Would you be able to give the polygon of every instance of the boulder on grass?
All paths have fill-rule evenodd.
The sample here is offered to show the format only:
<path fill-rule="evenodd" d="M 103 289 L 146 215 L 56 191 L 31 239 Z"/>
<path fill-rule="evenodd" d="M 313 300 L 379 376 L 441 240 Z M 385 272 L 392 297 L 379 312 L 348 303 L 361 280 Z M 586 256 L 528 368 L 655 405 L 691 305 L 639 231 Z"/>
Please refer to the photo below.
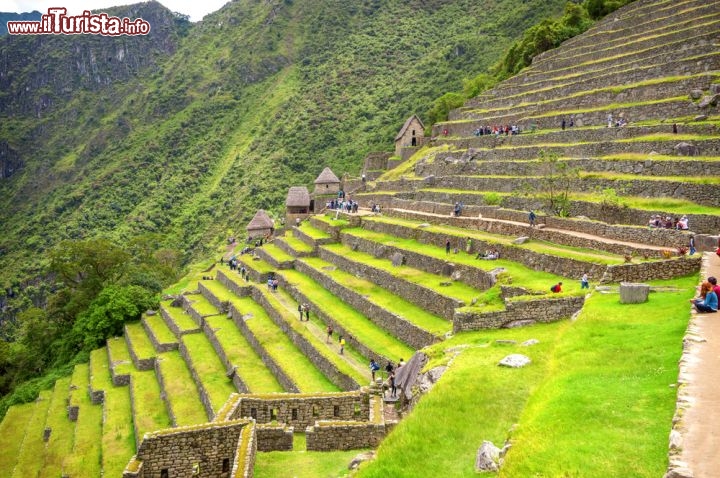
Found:
<path fill-rule="evenodd" d="M 620 303 L 627 304 L 643 303 L 647 301 L 650 289 L 649 284 L 621 282 L 620 287 Z"/>
<path fill-rule="evenodd" d="M 491 442 L 489 441 L 483 441 L 482 446 L 478 449 L 476 457 L 475 468 L 477 472 L 496 472 L 499 470 L 500 454 L 500 449 Z"/>

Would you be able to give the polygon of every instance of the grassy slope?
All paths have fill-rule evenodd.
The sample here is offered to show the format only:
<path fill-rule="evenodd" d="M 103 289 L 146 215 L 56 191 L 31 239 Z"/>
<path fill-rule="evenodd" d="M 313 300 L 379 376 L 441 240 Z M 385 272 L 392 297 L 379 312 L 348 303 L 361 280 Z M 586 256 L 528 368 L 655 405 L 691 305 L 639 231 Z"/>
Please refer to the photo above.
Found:
<path fill-rule="evenodd" d="M 564 322 L 521 329 L 465 333 L 435 347 L 432 356 L 442 355 L 442 350 L 460 344 L 468 346 L 451 364 L 447 374 L 380 446 L 378 460 L 363 468 L 360 477 L 417 476 L 421 469 L 424 476 L 472 476 L 475 452 L 484 439 L 501 446 L 508 437 L 513 424 L 519 424 L 512 436 L 513 446 L 499 475 L 505 477 L 549 476 L 659 476 L 666 467 L 666 444 L 675 401 L 675 389 L 667 387 L 677 379 L 677 360 L 688 317 L 687 298 L 691 296 L 697 277 L 661 282 L 681 287 L 681 292 L 654 293 L 646 304 L 620 306 L 617 295 L 593 294 L 576 322 Z M 524 353 L 534 361 L 529 367 L 513 370 L 497 367 L 497 360 L 510 353 Z M 541 344 L 528 348 L 493 344 L 496 339 L 524 340 L 538 338 Z"/>

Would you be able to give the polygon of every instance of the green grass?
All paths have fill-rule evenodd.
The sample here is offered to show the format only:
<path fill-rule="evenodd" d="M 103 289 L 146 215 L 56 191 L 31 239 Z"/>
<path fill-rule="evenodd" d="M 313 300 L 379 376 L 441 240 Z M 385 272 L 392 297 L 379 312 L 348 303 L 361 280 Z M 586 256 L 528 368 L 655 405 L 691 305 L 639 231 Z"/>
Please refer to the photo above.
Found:
<path fill-rule="evenodd" d="M 294 257 L 278 247 L 277 245 L 271 243 L 267 243 L 261 247 L 268 255 L 274 259 L 279 263 L 294 261 Z"/>
<path fill-rule="evenodd" d="M 203 317 L 220 314 L 220 311 L 216 307 L 203 296 L 200 294 L 193 294 L 191 295 L 187 295 L 185 296 L 189 301 L 193 310 L 194 310 L 198 313 Z M 210 281 L 203 281 L 203 285 L 204 284 Z"/>
<path fill-rule="evenodd" d="M 213 411 L 217 412 L 225 403 L 231 394 L 237 392 L 232 382 L 226 375 L 226 370 L 207 337 L 203 334 L 189 334 L 182 337 L 194 367 L 198 375 L 202 379 L 202 383 L 210 399 Z"/>
<path fill-rule="evenodd" d="M 323 288 L 319 283 L 295 270 L 282 271 L 282 273 L 286 280 L 291 284 L 298 287 L 308 298 L 314 307 L 333 317 L 343 328 L 359 342 L 379 354 L 390 359 L 410 357 L 413 352 L 411 348 L 371 322 L 368 318 Z"/>
<path fill-rule="evenodd" d="M 137 321 L 132 323 L 127 323 L 125 327 L 125 332 L 128 336 L 134 352 L 138 359 L 145 359 L 153 357 L 156 355 L 153 345 L 146 333 L 141 322 Z"/>
<path fill-rule="evenodd" d="M 93 350 L 90 355 L 90 383 L 93 390 L 107 390 L 107 388 L 112 386 L 106 347 Z"/>
<path fill-rule="evenodd" d="M 254 478 L 275 478 L 283 476 L 291 476 L 295 478 L 335 478 L 348 475 L 347 465 L 361 450 L 352 450 L 348 451 L 324 452 L 305 451 L 277 452 L 258 453 L 256 457 Z"/>
<path fill-rule="evenodd" d="M 250 316 L 244 320 L 248 327 L 260 344 L 296 385 L 301 392 L 330 392 L 339 391 L 338 387 L 333 384 L 313 365 L 305 355 L 300 352 L 283 332 L 275 325 L 261 306 L 248 297 L 243 297 L 234 302 L 238 310 L 244 315 Z"/>
<path fill-rule="evenodd" d="M 619 153 L 610 155 L 598 157 L 597 159 L 609 161 L 645 161 L 649 160 L 656 161 L 680 161 L 687 160 L 695 162 L 709 162 L 720 161 L 720 156 L 691 156 L 693 157 L 670 155 L 639 153 Z"/>
<path fill-rule="evenodd" d="M 0 469 L 6 470 L 6 474 L 13 470 L 17 462 L 20 450 L 26 431 L 27 427 L 37 405 L 37 401 L 18 405 L 11 406 L 0 424 Z"/>
<path fill-rule="evenodd" d="M 177 342 L 177 339 L 164 320 L 160 313 L 153 315 L 146 315 L 144 321 L 152 332 L 159 344 L 164 344 Z"/>
<path fill-rule="evenodd" d="M 110 364 L 115 371 L 115 375 L 129 373 L 134 369 L 127 344 L 123 337 L 112 337 L 107 340 L 107 345 Z"/>
<path fill-rule="evenodd" d="M 136 450 L 132 421 L 132 412 L 128 386 L 116 387 L 109 385 L 105 390 L 105 395 L 101 447 L 102 467 L 104 476 L 121 476 L 127 463 Z"/>
<path fill-rule="evenodd" d="M 166 396 L 176 420 L 177 426 L 193 425 L 208 422 L 208 417 L 202 404 L 198 390 L 186 363 L 178 351 L 171 351 L 158 355 L 159 369 L 162 376 Z"/>
<path fill-rule="evenodd" d="M 38 401 L 32 415 L 29 420 L 24 438 L 19 452 L 17 464 L 12 473 L 12 478 L 24 478 L 30 476 L 37 476 L 43 465 L 43 459 L 45 448 L 45 444 L 43 441 L 43 432 L 45 427 L 48 410 L 51 404 L 52 392 L 49 390 L 44 390 L 39 393 Z"/>
<path fill-rule="evenodd" d="M 326 213 L 323 215 L 316 215 L 312 217 L 315 219 L 321 221 L 331 226 L 336 227 L 341 229 L 348 226 L 350 222 L 348 220 L 341 217 L 335 219 L 335 211 L 331 211 Z M 353 196 L 355 196 L 359 193 L 354 193 Z"/>
<path fill-rule="evenodd" d="M 347 361 L 342 359 L 337 352 L 336 345 L 332 342 L 329 344 L 310 331 L 304 323 L 301 323 L 298 319 L 297 313 L 292 312 L 285 306 L 284 302 L 297 309 L 297 304 L 285 291 L 278 289 L 278 291 L 271 292 L 261 285 L 257 288 L 263 295 L 271 306 L 294 331 L 294 332 L 303 337 L 340 372 L 354 379 L 358 384 L 363 385 L 368 381 L 367 377 L 356 368 L 350 365 Z M 319 334 L 325 334 L 322 329 Z M 280 297 L 284 299 L 282 303 Z"/>
<path fill-rule="evenodd" d="M 299 239 L 293 235 L 292 230 L 287 230 L 282 238 L 293 250 L 299 253 L 308 253 L 312 252 L 313 248 Z M 323 217 L 322 215 L 318 217 Z"/>
<path fill-rule="evenodd" d="M 405 319 L 419 327 L 436 335 L 443 335 L 451 330 L 451 324 L 446 320 L 426 311 L 421 307 L 400 297 L 373 283 L 341 269 L 327 270 L 323 267 L 333 267 L 332 264 L 319 258 L 307 258 L 302 261 L 320 273 L 331 278 L 337 283 L 363 296 L 369 301 L 394 314 Z M 345 255 L 342 248 L 334 248 L 332 251 Z M 357 257 L 358 261 L 370 265 L 369 261 L 365 261 L 364 258 Z M 473 297 L 477 297 L 481 292 L 474 290 Z M 455 283 L 452 287 L 444 287 L 449 290 L 459 283 Z M 348 259 L 355 260 L 355 258 L 347 255 Z M 436 284 L 445 279 L 440 278 Z M 402 279 L 407 280 L 404 273 Z M 412 274 L 416 277 L 420 274 Z M 405 267 L 410 272 L 410 268 Z M 416 270 L 412 272 L 422 272 Z"/>
<path fill-rule="evenodd" d="M 47 415 L 45 426 L 52 429 L 50 438 L 46 445 L 45 452 L 45 460 L 44 465 L 37 477 L 44 478 L 42 477 L 54 478 L 62 474 L 64 457 L 71 452 L 73 445 L 74 430 L 76 423 L 69 420 L 67 416 L 67 400 L 71 377 L 65 377 L 56 381 Z"/>
<path fill-rule="evenodd" d="M 167 428 L 171 427 L 171 422 L 164 402 L 161 397 L 161 389 L 154 370 L 136 371 L 132 374 L 132 380 L 131 384 L 133 388 L 134 402 L 134 408 L 133 412 L 138 439 L 141 440 L 145 433 Z"/>
<path fill-rule="evenodd" d="M 299 227 L 300 231 L 301 231 L 311 238 L 316 240 L 328 239 L 332 237 L 327 233 L 313 226 L 307 221 L 303 221 Z"/>
<path fill-rule="evenodd" d="M 407 174 L 413 172 L 415 166 L 423 157 L 444 151 L 448 151 L 450 147 L 449 145 L 445 145 L 431 148 L 428 146 L 423 146 L 407 160 L 401 163 L 396 167 L 383 173 L 377 180 L 382 180 L 384 181 L 398 179 Z"/>
<path fill-rule="evenodd" d="M 161 301 L 161 307 L 165 310 L 181 332 L 197 330 L 200 328 L 195 321 L 180 307 L 173 307 L 171 304 L 172 301 Z"/>
<path fill-rule="evenodd" d="M 687 298 L 691 297 L 698 278 L 694 277 L 655 283 L 679 287 L 683 292 L 653 293 L 646 304 L 621 305 L 617 294 L 593 294 L 576 322 L 566 321 L 518 329 L 463 333 L 430 348 L 428 352 L 435 362 L 448 361 L 447 351 L 463 350 L 450 364 L 448 371 L 433 389 L 381 444 L 377 460 L 362 467 L 357 478 L 430 476 L 461 477 L 476 476 L 473 469 L 475 452 L 484 439 L 502 447 L 514 423 L 519 425 L 512 435 L 513 445 L 499 474 L 490 476 L 512 477 L 559 476 L 605 477 L 612 476 L 653 477 L 663 475 L 667 460 L 667 438 L 674 409 L 676 389 L 667 386 L 677 381 L 677 362 L 688 317 Z M 532 363 L 523 369 L 509 369 L 495 366 L 500 359 L 509 353 L 522 353 L 531 357 Z M 510 339 L 519 342 L 535 337 L 540 343 L 532 347 L 495 345 L 496 339 Z"/>
<path fill-rule="evenodd" d="M 238 255 L 237 257 L 239 261 L 243 264 L 245 264 L 246 268 L 254 270 L 259 273 L 264 274 L 270 272 L 275 271 L 275 268 L 266 262 L 261 260 L 254 260 L 252 255 L 248 254 Z M 222 269 L 228 271 L 229 275 L 233 273 L 228 269 Z"/>
<path fill-rule="evenodd" d="M 72 453 L 67 456 L 63 464 L 63 469 L 66 474 L 72 477 L 79 476 L 85 476 L 89 477 L 100 476 L 101 466 L 102 416 L 104 408 L 100 405 L 92 405 L 87 389 L 89 382 L 89 364 L 82 364 L 75 367 L 71 383 L 77 387 L 73 394 L 73 403 L 79 406 L 78 418 L 75 427 Z"/>

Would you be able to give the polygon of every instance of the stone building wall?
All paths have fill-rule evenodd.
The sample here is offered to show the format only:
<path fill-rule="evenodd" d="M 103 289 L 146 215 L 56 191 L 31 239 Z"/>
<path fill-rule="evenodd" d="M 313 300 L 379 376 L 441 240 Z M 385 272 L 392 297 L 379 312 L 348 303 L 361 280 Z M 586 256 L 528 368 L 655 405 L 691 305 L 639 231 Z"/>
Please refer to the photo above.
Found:
<path fill-rule="evenodd" d="M 352 261 L 330 250 L 319 248 L 319 257 L 333 264 L 343 270 L 355 276 L 364 278 L 424 309 L 448 320 L 452 320 L 455 309 L 466 305 L 463 301 L 442 295 L 431 289 L 400 279 L 385 271 L 368 265 Z"/>
<path fill-rule="evenodd" d="M 296 264 L 296 269 L 316 281 L 333 294 L 360 312 L 373 322 L 407 344 L 417 349 L 421 348 L 437 341 L 435 336 L 403 318 L 392 313 L 366 299 L 363 295 L 323 274 L 319 273 L 313 268 L 298 260 Z"/>
<path fill-rule="evenodd" d="M 568 318 L 581 309 L 586 298 L 582 297 L 570 297 L 551 299 L 541 299 L 522 301 L 506 301 L 506 310 L 502 311 L 482 313 L 474 312 L 458 312 L 453 322 L 453 329 L 455 333 L 463 331 L 501 328 L 514 321 L 525 320 L 532 320 L 536 322 L 546 323 Z"/>
<path fill-rule="evenodd" d="M 424 136 L 424 128 L 417 118 L 413 118 L 401 137 L 395 140 L 395 156 L 401 156 L 401 148 L 413 146 L 412 142 L 414 137 L 416 141 L 416 146 L 419 146 Z"/>
<path fill-rule="evenodd" d="M 374 152 L 369 154 L 364 158 L 363 167 L 363 171 L 367 172 L 372 171 L 384 170 L 387 169 L 387 161 L 391 154 L 386 152 Z"/>
<path fill-rule="evenodd" d="M 602 282 L 645 282 L 653 280 L 668 279 L 695 274 L 700 270 L 701 255 L 693 257 L 684 257 L 672 260 L 634 264 L 629 264 L 613 265 L 608 267 Z"/>
<path fill-rule="evenodd" d="M 384 437 L 386 433 L 385 424 L 369 423 L 363 423 L 324 421 L 319 421 L 313 426 L 306 429 L 307 451 L 323 451 L 348 450 L 366 448 L 376 448 Z"/>
<path fill-rule="evenodd" d="M 256 425 L 257 450 L 262 452 L 277 451 L 292 451 L 293 447 L 293 436 L 294 428 L 286 426 L 275 426 L 266 424 Z"/>
<path fill-rule="evenodd" d="M 278 394 L 256 395 L 241 395 L 229 419 L 252 418 L 259 424 L 269 423 L 275 421 L 300 429 L 310 426 L 317 420 L 337 420 L 368 421 L 370 416 L 370 403 L 367 389 L 349 392 L 308 394 Z"/>

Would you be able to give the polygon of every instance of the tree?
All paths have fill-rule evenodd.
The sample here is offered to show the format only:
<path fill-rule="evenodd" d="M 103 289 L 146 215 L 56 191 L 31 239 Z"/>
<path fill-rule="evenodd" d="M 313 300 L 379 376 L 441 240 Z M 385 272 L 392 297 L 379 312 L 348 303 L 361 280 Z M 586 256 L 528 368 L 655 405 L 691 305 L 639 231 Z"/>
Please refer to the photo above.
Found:
<path fill-rule="evenodd" d="M 428 112 L 427 116 L 430 124 L 432 124 L 447 120 L 448 116 L 450 110 L 457 108 L 463 105 L 465 98 L 463 95 L 459 93 L 450 92 L 443 95 L 435 100 L 432 107 Z"/>
<path fill-rule="evenodd" d="M 549 153 L 542 150 L 538 158 L 540 163 L 539 170 L 540 180 L 533 178 L 528 184 L 529 188 L 534 194 L 536 198 L 542 200 L 547 210 L 559 216 L 564 217 L 569 215 L 571 203 L 569 198 L 572 188 L 574 180 L 579 178 L 579 169 L 569 167 L 567 162 L 559 159 L 557 153 Z"/>

